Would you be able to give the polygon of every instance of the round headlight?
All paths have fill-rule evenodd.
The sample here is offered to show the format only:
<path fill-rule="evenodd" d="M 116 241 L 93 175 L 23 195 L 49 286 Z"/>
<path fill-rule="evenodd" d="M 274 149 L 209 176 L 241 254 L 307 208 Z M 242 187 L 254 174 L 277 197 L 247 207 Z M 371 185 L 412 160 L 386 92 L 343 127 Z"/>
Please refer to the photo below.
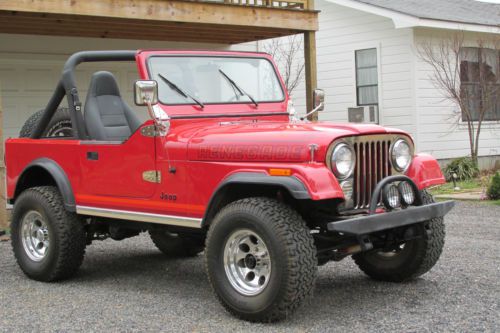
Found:
<path fill-rule="evenodd" d="M 355 154 L 352 148 L 348 144 L 344 143 L 340 143 L 335 147 L 331 156 L 331 164 L 332 170 L 336 177 L 340 179 L 344 179 L 349 177 L 352 173 L 354 169 L 355 165 Z"/>
<path fill-rule="evenodd" d="M 408 182 L 404 181 L 399 183 L 398 188 L 401 195 L 404 203 L 409 206 L 410 205 L 415 201 L 415 194 L 412 187 Z"/>
<path fill-rule="evenodd" d="M 402 172 L 406 171 L 410 164 L 412 159 L 411 149 L 409 145 L 406 140 L 402 139 L 398 139 L 393 145 L 391 151 L 391 157 L 393 166 L 397 171 Z"/>

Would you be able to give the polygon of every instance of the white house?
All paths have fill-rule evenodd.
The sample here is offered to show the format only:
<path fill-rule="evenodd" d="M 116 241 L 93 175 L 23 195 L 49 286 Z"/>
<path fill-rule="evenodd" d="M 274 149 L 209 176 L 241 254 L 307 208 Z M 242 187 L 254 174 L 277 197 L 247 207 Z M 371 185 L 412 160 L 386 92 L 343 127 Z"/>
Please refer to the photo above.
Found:
<path fill-rule="evenodd" d="M 349 118 L 348 109 L 366 105 L 366 114 L 361 114 L 362 110 L 351 110 L 351 119 L 363 115 L 366 121 L 373 121 L 385 126 L 396 127 L 409 131 L 414 138 L 418 151 L 430 153 L 442 160 L 470 155 L 466 124 L 449 118 L 457 110 L 456 106 L 444 99 L 431 80 L 432 68 L 418 57 L 418 46 L 423 43 L 436 43 L 460 31 L 465 37 L 465 44 L 475 47 L 479 39 L 500 41 L 500 5 L 470 0 L 316 0 L 316 8 L 321 10 L 319 18 L 320 29 L 317 33 L 317 51 L 318 87 L 325 90 L 327 108 L 319 115 L 320 120 L 347 122 Z M 482 166 L 489 167 L 500 158 L 500 105 L 497 104 L 496 113 L 483 125 L 479 153 Z M 306 111 L 302 84 L 293 94 L 295 105 L 300 112 Z M 495 56 L 489 61 L 500 85 L 498 45 Z M 370 105 L 372 112 L 370 120 Z"/>
<path fill-rule="evenodd" d="M 320 120 L 349 121 L 348 109 L 368 104 L 366 118 L 370 120 L 369 105 L 374 105 L 372 119 L 382 125 L 401 128 L 410 132 L 414 137 L 418 151 L 430 152 L 440 159 L 448 159 L 469 154 L 466 127 L 461 123 L 455 131 L 449 115 L 458 108 L 443 99 L 430 80 L 431 68 L 419 59 L 415 51 L 419 42 L 445 38 L 457 31 L 465 31 L 467 42 L 474 46 L 478 38 L 500 39 L 500 6 L 471 0 L 316 0 L 314 8 L 319 9 L 319 30 L 316 34 L 318 79 L 318 86 L 327 92 L 327 108 L 320 116 Z M 228 49 L 251 50 L 262 49 L 261 41 L 235 45 L 228 38 L 228 43 L 201 43 L 209 37 L 200 36 L 196 42 L 152 41 L 132 37 L 121 31 L 114 31 L 116 37 L 110 36 L 113 30 L 105 24 L 88 29 L 78 20 L 68 19 L 68 15 L 57 16 L 39 13 L 40 17 L 35 21 L 27 15 L 25 25 L 20 12 L 0 9 L 0 107 L 3 111 L 4 137 L 14 137 L 30 114 L 45 106 L 61 72 L 62 65 L 69 54 L 81 50 L 152 48 L 190 49 Z M 496 119 L 485 124 L 481 137 L 480 156 L 498 156 L 500 152 L 500 110 L 497 109 Z M 132 83 L 137 77 L 134 64 L 107 64 L 107 68 L 114 72 L 121 85 L 128 88 L 122 92 L 132 105 Z M 102 64 L 84 64 L 79 69 L 78 82 L 84 95 L 91 72 L 102 68 Z M 303 83 L 293 94 L 296 108 L 305 113 L 305 87 Z M 228 5 L 231 10 L 271 10 L 274 16 L 281 13 L 276 9 Z M 192 6 L 209 1 L 179 2 L 182 6 Z M 37 0 L 36 12 L 49 5 L 41 0 Z M 297 10 L 284 9 L 283 13 L 291 20 L 290 13 L 300 14 Z M 263 39 L 262 26 L 252 40 Z M 17 2 L 4 2 L 0 7 L 17 6 Z M 351 117 L 361 116 L 361 110 L 352 110 Z M 73 2 L 61 1 L 74 11 Z M 169 21 L 181 18 L 167 16 L 161 18 Z M 181 27 L 161 30 L 174 33 Z M 278 29 L 267 28 L 266 35 Z M 295 22 L 295 30 L 301 30 L 300 24 Z M 238 18 L 231 24 L 239 24 L 242 18 Z M 219 11 L 227 6 L 217 4 Z M 494 67 L 498 79 L 498 63 Z M 66 31 L 58 25 L 71 27 Z M 170 35 L 158 37 L 168 39 Z M 174 34 L 173 39 L 180 39 Z"/>

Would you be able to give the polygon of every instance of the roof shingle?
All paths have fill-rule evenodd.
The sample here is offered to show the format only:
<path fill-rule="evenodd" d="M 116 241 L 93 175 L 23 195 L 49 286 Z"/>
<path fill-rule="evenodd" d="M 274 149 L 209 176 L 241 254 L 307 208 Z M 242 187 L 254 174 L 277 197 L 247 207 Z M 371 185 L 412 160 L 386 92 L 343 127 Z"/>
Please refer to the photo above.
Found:
<path fill-rule="evenodd" d="M 379 7 L 424 19 L 438 20 L 474 24 L 494 26 L 500 27 L 500 4 L 489 3 L 472 0 L 354 0 L 358 2 Z"/>

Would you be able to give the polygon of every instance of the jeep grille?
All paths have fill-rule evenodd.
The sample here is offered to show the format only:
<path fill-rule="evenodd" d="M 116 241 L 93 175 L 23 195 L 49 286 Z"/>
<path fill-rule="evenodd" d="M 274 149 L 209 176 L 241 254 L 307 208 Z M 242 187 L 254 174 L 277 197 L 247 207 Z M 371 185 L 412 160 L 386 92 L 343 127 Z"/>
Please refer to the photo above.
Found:
<path fill-rule="evenodd" d="M 353 145 L 356 156 L 356 164 L 354 172 L 354 190 L 353 195 L 354 209 L 363 209 L 368 208 L 371 199 L 371 195 L 375 187 L 379 181 L 388 176 L 392 175 L 393 171 L 391 166 L 389 150 L 393 141 L 393 136 L 364 136 L 353 138 Z"/>

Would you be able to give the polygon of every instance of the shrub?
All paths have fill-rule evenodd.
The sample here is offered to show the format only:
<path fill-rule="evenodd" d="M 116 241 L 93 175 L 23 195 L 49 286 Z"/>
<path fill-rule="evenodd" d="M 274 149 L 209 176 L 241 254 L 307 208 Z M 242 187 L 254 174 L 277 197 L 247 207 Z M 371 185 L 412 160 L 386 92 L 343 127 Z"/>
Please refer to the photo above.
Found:
<path fill-rule="evenodd" d="M 491 183 L 487 191 L 487 194 L 489 198 L 493 200 L 497 200 L 500 199 L 500 173 L 496 171 L 496 173 L 492 178 Z"/>
<path fill-rule="evenodd" d="M 463 157 L 454 160 L 445 167 L 444 172 L 447 181 L 453 181 L 453 173 L 457 174 L 457 180 L 463 181 L 468 180 L 474 178 L 478 175 L 479 171 L 477 164 L 469 157 Z"/>

